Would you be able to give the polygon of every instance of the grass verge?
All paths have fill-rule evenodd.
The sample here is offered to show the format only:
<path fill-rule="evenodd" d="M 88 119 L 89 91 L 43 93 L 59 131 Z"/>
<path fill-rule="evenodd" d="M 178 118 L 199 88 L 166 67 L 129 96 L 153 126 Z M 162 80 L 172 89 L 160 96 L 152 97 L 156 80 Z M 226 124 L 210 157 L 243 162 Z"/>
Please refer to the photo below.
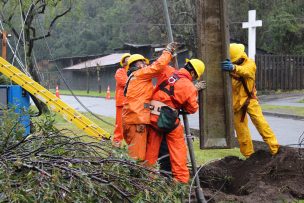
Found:
<path fill-rule="evenodd" d="M 194 146 L 194 150 L 196 161 L 198 166 L 201 165 L 206 164 L 212 161 L 216 160 L 221 159 L 227 156 L 236 156 L 243 159 L 244 157 L 240 152 L 239 148 L 225 149 L 207 149 L 201 150 L 199 147 L 199 139 L 196 138 L 193 144 Z"/>
<path fill-rule="evenodd" d="M 287 94 L 285 95 L 292 94 L 301 94 L 303 93 L 304 95 L 304 90 L 275 90 L 277 91 L 271 90 L 259 90 L 258 93 L 258 95 L 274 95 Z"/>
<path fill-rule="evenodd" d="M 197 164 L 200 165 L 205 164 L 213 160 L 219 159 L 223 158 L 227 156 L 237 156 L 242 158 L 242 156 L 238 148 L 230 149 L 213 149 L 201 150 L 199 147 L 199 141 L 200 140 L 196 139 L 193 144 L 194 144 L 194 147 L 196 159 Z M 83 132 L 74 125 L 71 123 L 69 123 L 63 119 L 60 115 L 56 115 L 55 120 L 56 118 L 55 126 L 59 129 L 68 129 L 72 131 L 76 134 L 83 134 Z M 94 122 L 99 126 L 108 132 L 112 135 L 113 135 L 114 127 L 110 126 L 99 120 L 87 113 L 83 114 L 86 116 Z M 113 118 L 100 116 L 100 117 L 108 122 L 115 124 L 115 119 Z"/>
<path fill-rule="evenodd" d="M 78 128 L 72 123 L 67 122 L 60 114 L 56 114 L 55 119 L 55 126 L 59 129 L 67 129 L 72 131 L 77 134 L 84 134 L 84 132 Z M 100 127 L 111 134 L 112 135 L 113 135 L 114 129 L 114 127 L 110 125 L 107 124 L 88 113 L 81 113 L 84 115 L 99 126 Z M 106 117 L 98 115 L 99 117 L 107 122 L 112 123 L 114 126 L 115 120 L 115 119 L 110 117 Z"/>
<path fill-rule="evenodd" d="M 89 91 L 89 92 L 88 94 L 86 90 L 73 90 L 73 93 L 78 96 L 82 96 L 97 97 L 106 97 L 106 91 L 101 91 L 101 93 L 98 92 L 100 91 Z M 68 90 L 59 90 L 61 96 L 62 95 L 72 95 L 70 91 Z M 110 94 L 111 98 L 114 98 L 115 94 L 115 91 L 111 91 Z M 55 89 L 50 89 L 50 90 L 54 95 L 55 93 Z"/>
<path fill-rule="evenodd" d="M 286 114 L 291 115 L 304 116 L 304 107 L 300 107 L 286 106 L 271 105 L 263 104 L 262 107 L 263 110 L 266 111 L 270 112 Z"/>

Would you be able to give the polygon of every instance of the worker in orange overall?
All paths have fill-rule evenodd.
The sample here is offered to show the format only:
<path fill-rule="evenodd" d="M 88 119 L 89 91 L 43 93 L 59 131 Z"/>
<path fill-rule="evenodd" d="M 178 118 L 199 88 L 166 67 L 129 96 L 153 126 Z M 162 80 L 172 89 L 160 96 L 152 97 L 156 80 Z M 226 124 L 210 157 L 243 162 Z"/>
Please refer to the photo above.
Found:
<path fill-rule="evenodd" d="M 168 65 L 172 58 L 172 54 L 176 47 L 176 43 L 169 43 L 163 53 L 152 65 L 146 66 L 150 62 L 140 54 L 135 54 L 131 55 L 128 61 L 127 69 L 127 73 L 129 77 L 124 91 L 125 99 L 122 116 L 123 116 L 123 132 L 125 140 L 128 145 L 128 155 L 134 159 L 144 161 L 146 152 L 147 130 L 147 125 L 150 124 L 150 103 L 152 96 L 153 89 L 152 78 L 157 77 L 160 73 L 163 67 Z"/>
<path fill-rule="evenodd" d="M 250 132 L 248 127 L 248 123 L 247 114 L 250 116 L 251 120 L 255 126 L 265 142 L 268 144 L 271 154 L 274 155 L 279 151 L 279 145 L 277 139 L 269 125 L 265 119 L 263 115 L 262 110 L 259 104 L 255 87 L 256 65 L 254 61 L 247 56 L 245 52 L 245 48 L 243 44 L 232 43 L 230 46 L 230 53 L 231 61 L 228 59 L 222 63 L 222 69 L 225 71 L 230 71 L 232 78 L 232 92 L 233 100 L 234 120 L 234 124 L 240 148 L 241 153 L 247 158 L 254 153 L 254 150 Z"/>
<path fill-rule="evenodd" d="M 132 54 L 126 53 L 122 55 L 120 62 L 121 69 L 120 67 L 116 72 L 115 76 L 116 84 L 116 92 L 115 96 L 116 104 L 116 119 L 114 133 L 114 137 L 112 142 L 113 146 L 117 147 L 121 147 L 122 142 L 123 138 L 122 118 L 122 111 L 124 99 L 123 91 L 128 78 L 127 76 L 126 67 L 128 60 L 131 55 Z"/>
<path fill-rule="evenodd" d="M 168 76 L 163 81 L 159 81 L 157 86 L 154 91 L 151 103 L 151 125 L 148 136 L 146 158 L 146 164 L 152 166 L 156 164 L 159 153 L 160 146 L 163 139 L 166 139 L 169 153 L 173 176 L 178 182 L 187 183 L 189 180 L 189 172 L 187 166 L 187 149 L 185 141 L 183 128 L 178 117 L 179 110 L 182 109 L 191 114 L 195 113 L 198 109 L 197 97 L 198 93 L 197 89 L 193 83 L 193 81 L 199 79 L 204 72 L 205 66 L 201 60 L 197 59 L 186 60 L 186 63 L 184 67 L 177 71 L 171 68 L 166 68 L 167 73 L 163 74 Z"/>

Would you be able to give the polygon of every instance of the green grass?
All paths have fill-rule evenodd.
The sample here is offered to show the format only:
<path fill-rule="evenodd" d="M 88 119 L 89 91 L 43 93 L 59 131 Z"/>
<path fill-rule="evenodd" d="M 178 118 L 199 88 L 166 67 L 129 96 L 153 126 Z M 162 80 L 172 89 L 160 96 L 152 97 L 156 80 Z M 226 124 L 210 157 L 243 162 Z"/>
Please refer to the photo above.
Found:
<path fill-rule="evenodd" d="M 106 91 L 101 91 L 101 93 L 98 92 L 100 91 L 89 91 L 89 92 L 88 94 L 86 90 L 73 90 L 73 93 L 78 96 L 83 96 L 100 97 L 106 97 Z M 60 95 L 72 95 L 70 91 L 68 90 L 59 90 Z M 111 98 L 114 98 L 115 95 L 115 91 L 110 91 Z M 55 94 L 55 90 L 54 89 L 50 89 L 50 91 L 54 94 Z"/>
<path fill-rule="evenodd" d="M 299 103 L 304 103 L 304 99 L 302 100 L 300 100 Z"/>
<path fill-rule="evenodd" d="M 199 142 L 197 138 L 194 143 L 194 147 L 196 159 L 197 164 L 199 165 L 207 163 L 212 160 L 220 159 L 225 157 L 226 156 L 237 156 L 242 157 L 241 153 L 240 153 L 238 148 L 230 149 L 213 149 L 203 150 L 199 149 Z M 68 129 L 79 135 L 80 134 L 84 134 L 82 130 L 78 129 L 76 126 L 71 123 L 69 123 L 63 119 L 60 115 L 56 115 L 56 119 L 55 126 L 59 129 Z M 112 136 L 114 130 L 113 126 L 110 126 L 106 124 L 92 116 L 86 113 L 84 115 L 86 116 L 94 122 L 103 129 L 110 133 Z M 115 123 L 115 119 L 114 118 L 106 117 L 100 117 L 107 121 L 114 124 Z"/>
<path fill-rule="evenodd" d="M 275 90 L 260 90 L 259 92 L 258 90 L 258 95 L 272 95 L 287 94 L 301 94 L 303 93 L 304 95 L 304 90 L 279 90 L 273 91 Z"/>
<path fill-rule="evenodd" d="M 240 152 L 239 148 L 225 149 L 207 149 L 201 150 L 199 147 L 199 140 L 197 139 L 196 138 L 193 144 L 194 146 L 194 151 L 197 164 L 200 165 L 209 163 L 211 161 L 221 159 L 227 156 L 235 156 L 239 157 L 243 159 L 244 157 Z"/>
<path fill-rule="evenodd" d="M 72 123 L 70 123 L 65 120 L 64 120 L 62 116 L 58 114 L 56 114 L 55 119 L 56 119 L 55 126 L 59 129 L 67 129 L 72 131 L 76 133 L 77 134 L 84 134 L 84 132 L 78 128 Z M 114 131 L 114 127 L 107 124 L 96 118 L 90 114 L 88 113 L 81 113 L 84 115 L 99 126 L 100 127 L 111 134 L 112 135 Z M 112 123 L 114 126 L 115 120 L 114 118 L 106 117 L 98 115 L 98 117 L 99 117 L 107 122 Z"/>
<path fill-rule="evenodd" d="M 300 107 L 286 106 L 271 105 L 263 104 L 262 107 L 262 109 L 270 112 L 280 113 L 285 114 L 301 116 L 304 116 L 304 107 Z"/>

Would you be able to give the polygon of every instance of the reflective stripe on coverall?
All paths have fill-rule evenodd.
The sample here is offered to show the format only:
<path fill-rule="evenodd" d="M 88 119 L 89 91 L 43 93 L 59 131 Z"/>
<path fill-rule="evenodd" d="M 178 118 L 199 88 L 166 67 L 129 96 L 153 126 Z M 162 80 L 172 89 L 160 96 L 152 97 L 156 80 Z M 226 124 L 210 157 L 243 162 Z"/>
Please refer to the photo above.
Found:
<path fill-rule="evenodd" d="M 134 75 L 131 79 L 129 83 L 126 96 L 122 114 L 123 120 L 123 127 L 124 137 L 128 145 L 128 152 L 130 157 L 136 159 L 145 160 L 146 145 L 147 133 L 146 125 L 150 123 L 150 109 L 143 106 L 150 103 L 152 96 L 153 89 L 152 78 L 158 76 L 163 68 L 168 65 L 172 58 L 171 53 L 167 51 L 163 51 L 163 54 L 151 65 L 144 68 L 138 70 L 132 73 Z M 137 132 L 137 125 L 144 124 L 145 126 L 144 132 Z"/>
<path fill-rule="evenodd" d="M 147 164 L 151 166 L 155 164 L 157 160 L 160 146 L 163 137 L 161 136 L 166 136 L 169 152 L 173 175 L 176 180 L 180 182 L 187 183 L 189 180 L 189 172 L 187 166 L 187 149 L 185 141 L 183 128 L 179 121 L 176 121 L 179 123 L 177 127 L 169 133 L 165 135 L 161 135 L 162 133 L 158 130 L 157 125 L 158 115 L 151 114 L 151 128 L 149 128 L 149 133 L 148 138 L 146 158 Z M 178 109 L 183 109 L 189 113 L 194 113 L 198 110 L 197 95 L 197 91 L 191 80 L 191 76 L 188 71 L 182 68 L 178 72 L 187 76 L 189 78 L 181 78 L 175 82 L 174 87 L 174 97 L 175 102 L 173 103 L 170 96 L 166 93 L 160 90 L 155 92 L 152 99 L 155 100 L 160 101 L 173 108 Z"/>
<path fill-rule="evenodd" d="M 116 120 L 115 125 L 113 142 L 120 144 L 123 139 L 122 117 L 122 111 L 124 99 L 123 91 L 126 84 L 128 78 L 127 75 L 125 68 L 124 66 L 123 68 L 119 68 L 116 72 L 115 76 L 116 84 L 116 92 L 115 96 L 116 104 Z"/>
<path fill-rule="evenodd" d="M 246 115 L 244 122 L 241 122 L 242 112 L 242 108 L 246 101 L 248 96 L 241 81 L 232 78 L 232 91 L 233 97 L 234 119 L 234 124 L 241 152 L 245 157 L 249 157 L 254 151 L 250 132 L 248 126 L 248 120 Z M 251 99 L 247 108 L 247 112 L 249 115 L 253 123 L 259 132 L 263 139 L 268 145 L 271 153 L 276 154 L 279 148 L 277 140 L 274 134 L 269 125 L 263 116 L 262 111 L 257 99 Z M 248 58 L 244 52 L 243 54 L 244 62 L 240 65 L 235 65 L 235 70 L 234 68 L 233 74 L 244 78 L 249 91 L 253 89 L 255 84 L 256 65 L 254 61 Z M 256 91 L 254 91 L 254 95 L 256 98 Z"/>

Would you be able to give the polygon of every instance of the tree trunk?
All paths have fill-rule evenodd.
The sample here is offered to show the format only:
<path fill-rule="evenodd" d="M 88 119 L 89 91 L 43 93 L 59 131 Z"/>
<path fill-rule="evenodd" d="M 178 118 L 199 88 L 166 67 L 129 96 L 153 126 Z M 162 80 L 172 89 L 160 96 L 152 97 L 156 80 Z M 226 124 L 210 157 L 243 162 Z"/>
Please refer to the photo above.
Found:
<path fill-rule="evenodd" d="M 34 64 L 32 58 L 32 51 L 34 44 L 34 43 L 30 38 L 30 29 L 28 25 L 26 23 L 24 27 L 25 41 L 25 48 L 26 68 L 32 77 L 33 80 L 40 84 L 41 80 L 38 73 L 38 70 L 35 69 Z M 42 113 L 48 113 L 50 112 L 46 104 L 42 103 L 44 102 L 39 101 L 39 103 L 40 107 L 36 107 L 42 111 Z"/>

